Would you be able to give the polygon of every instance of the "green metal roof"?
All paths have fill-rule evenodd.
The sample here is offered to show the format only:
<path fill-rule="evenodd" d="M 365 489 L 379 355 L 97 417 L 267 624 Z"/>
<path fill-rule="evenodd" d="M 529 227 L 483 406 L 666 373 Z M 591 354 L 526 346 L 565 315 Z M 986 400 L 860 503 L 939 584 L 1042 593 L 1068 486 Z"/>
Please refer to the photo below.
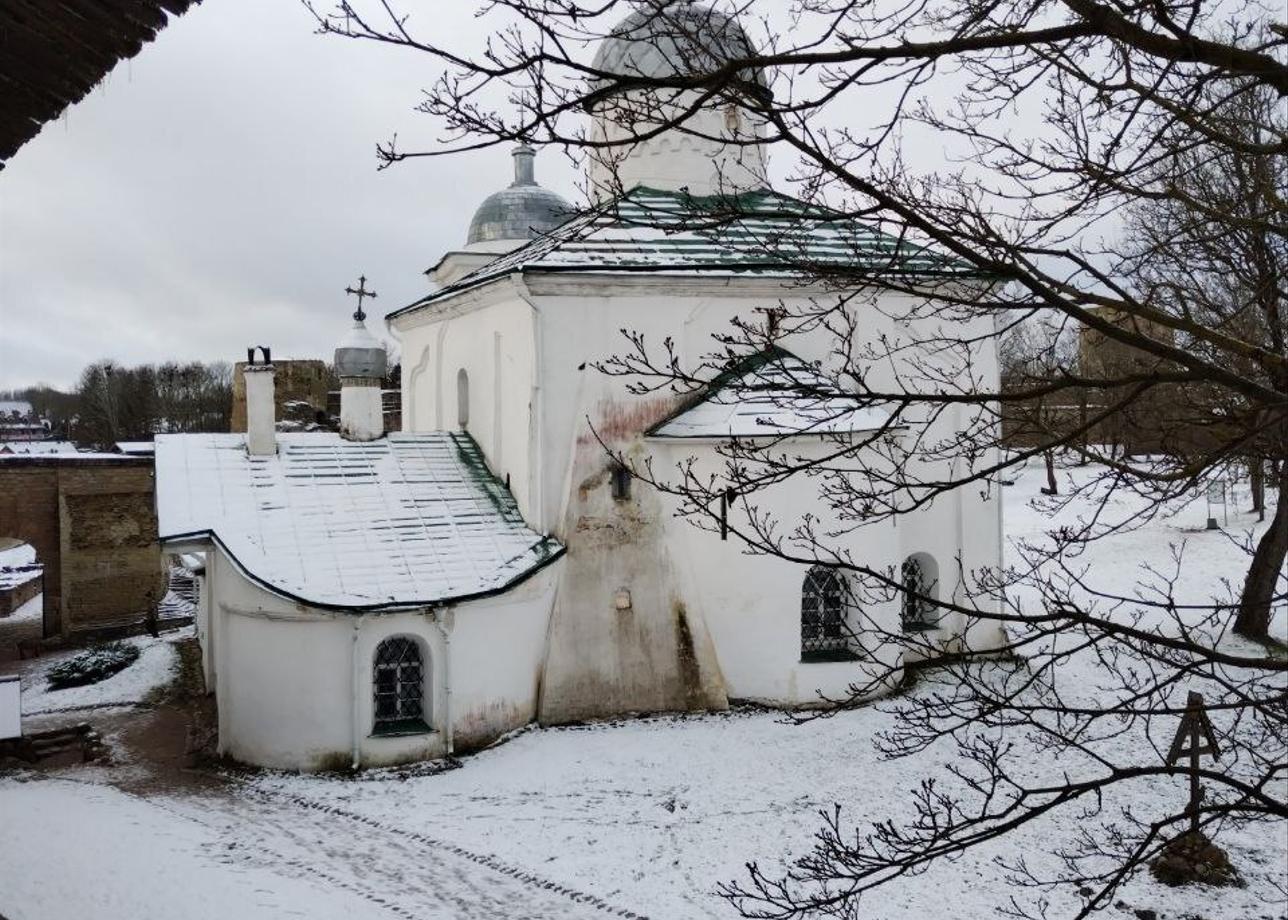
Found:
<path fill-rule="evenodd" d="M 883 232 L 871 223 L 766 190 L 733 196 L 694 197 L 685 193 L 638 187 L 622 197 L 572 219 L 556 229 L 470 273 L 406 307 L 388 314 L 388 319 L 514 272 L 581 272 L 616 273 L 653 272 L 671 275 L 744 274 L 790 278 L 835 277 L 839 282 L 862 283 L 863 276 L 898 275 L 905 278 L 964 277 L 974 273 L 968 265 L 918 243 Z"/>

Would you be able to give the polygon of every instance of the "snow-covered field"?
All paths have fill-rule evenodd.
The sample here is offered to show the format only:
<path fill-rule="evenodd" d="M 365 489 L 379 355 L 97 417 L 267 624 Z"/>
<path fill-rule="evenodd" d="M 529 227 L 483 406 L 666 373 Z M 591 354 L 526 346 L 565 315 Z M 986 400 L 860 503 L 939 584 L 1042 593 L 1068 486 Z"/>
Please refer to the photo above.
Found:
<path fill-rule="evenodd" d="M 440 775 L 392 771 L 352 780 L 267 774 L 231 778 L 224 790 L 136 797 L 103 785 L 104 771 L 68 770 L 57 779 L 0 780 L 0 913 L 10 920 L 92 916 L 104 920 L 215 916 L 253 920 L 290 916 L 438 920 L 639 916 L 662 920 L 735 917 L 733 909 L 713 893 L 717 883 L 743 878 L 750 859 L 773 871 L 809 849 L 820 811 L 840 803 L 853 825 L 909 814 L 909 793 L 924 775 L 940 773 L 956 750 L 940 745 L 913 759 L 882 761 L 873 748 L 872 737 L 894 723 L 884 705 L 797 726 L 760 710 L 526 731 Z M 864 916 L 884 918 L 994 917 L 1005 898 L 1002 873 L 993 859 L 1023 853 L 1039 860 L 1075 830 L 1069 815 L 880 890 L 865 905 Z M 1284 918 L 1286 907 L 1272 881 L 1284 878 L 1288 835 L 1225 828 L 1219 837 L 1249 884 L 1239 889 L 1166 889 L 1145 876 L 1129 882 L 1105 917 L 1136 920 L 1152 909 L 1160 920 Z M 1083 558 L 1102 582 L 1128 589 L 1145 565 L 1170 569 L 1174 547 L 1184 544 L 1187 563 L 1177 591 L 1201 600 L 1223 593 L 1222 578 L 1236 578 L 1244 554 L 1227 534 L 1202 531 L 1208 510 L 1201 500 L 1176 514 L 1093 545 Z M 1008 531 L 1012 540 L 1040 534 L 1053 520 L 1027 506 L 1040 476 L 1034 469 L 1006 491 Z M 1133 806 L 1145 812 L 1173 807 L 1184 790 L 1171 784 L 1133 790 Z M 136 694 L 108 681 L 86 691 L 77 706 Z M 151 682 L 165 677 L 159 652 L 141 673 Z M 1230 533 L 1254 526 L 1250 515 L 1231 514 Z M 1067 915 L 1070 902 L 1055 899 L 1051 916 Z M 56 694 L 43 694 L 38 708 L 56 708 Z M 1060 769 L 1035 755 L 1036 769 Z M 1137 740 L 1142 756 L 1157 756 Z"/>

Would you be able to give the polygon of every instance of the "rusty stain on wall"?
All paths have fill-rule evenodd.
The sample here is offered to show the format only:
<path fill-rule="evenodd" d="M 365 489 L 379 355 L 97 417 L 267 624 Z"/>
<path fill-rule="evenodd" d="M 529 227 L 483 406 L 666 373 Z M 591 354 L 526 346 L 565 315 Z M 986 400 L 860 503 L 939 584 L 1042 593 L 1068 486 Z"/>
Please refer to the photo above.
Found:
<path fill-rule="evenodd" d="M 625 404 L 612 400 L 600 400 L 596 405 L 591 428 L 587 428 L 578 437 L 578 446 L 590 444 L 598 448 L 600 440 L 610 445 L 636 439 L 639 435 L 670 414 L 680 402 L 683 397 L 672 395 L 635 398 Z"/>

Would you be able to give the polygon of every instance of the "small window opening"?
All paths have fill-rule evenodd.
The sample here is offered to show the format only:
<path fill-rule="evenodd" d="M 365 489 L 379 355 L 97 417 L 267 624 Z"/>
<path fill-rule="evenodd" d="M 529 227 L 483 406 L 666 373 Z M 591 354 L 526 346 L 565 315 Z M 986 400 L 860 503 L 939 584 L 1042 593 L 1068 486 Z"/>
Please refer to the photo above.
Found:
<path fill-rule="evenodd" d="M 741 125 L 741 119 L 738 107 L 734 105 L 730 105 L 726 107 L 724 114 L 726 129 L 732 136 L 737 136 Z"/>
<path fill-rule="evenodd" d="M 611 489 L 613 500 L 624 501 L 631 499 L 631 484 L 633 477 L 631 470 L 623 464 L 615 464 L 611 473 Z"/>
<path fill-rule="evenodd" d="M 722 541 L 727 541 L 729 532 L 728 519 L 728 514 L 729 508 L 737 498 L 737 492 L 732 488 L 728 488 L 721 493 L 720 500 L 720 529 Z"/>
<path fill-rule="evenodd" d="M 375 711 L 374 716 L 374 734 L 409 734 L 430 731 L 425 718 L 424 689 L 424 672 L 420 648 L 415 640 L 404 636 L 387 639 L 377 647 L 373 675 Z"/>
<path fill-rule="evenodd" d="M 937 587 L 937 574 L 933 559 L 921 552 L 908 557 L 902 564 L 901 573 L 902 600 L 901 607 L 901 621 L 904 631 L 918 631 L 936 628 L 937 620 L 935 599 Z"/>
<path fill-rule="evenodd" d="M 463 368 L 458 371 L 457 380 L 458 417 L 457 424 L 459 428 L 464 429 L 468 428 L 470 409 L 469 380 L 467 371 Z"/>

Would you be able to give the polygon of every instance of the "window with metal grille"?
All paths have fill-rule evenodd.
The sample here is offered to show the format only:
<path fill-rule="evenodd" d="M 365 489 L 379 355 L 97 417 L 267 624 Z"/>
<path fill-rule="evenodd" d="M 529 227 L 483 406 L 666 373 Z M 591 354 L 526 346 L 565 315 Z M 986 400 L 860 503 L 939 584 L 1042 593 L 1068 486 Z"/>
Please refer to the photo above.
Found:
<path fill-rule="evenodd" d="M 844 584 L 839 573 L 825 566 L 813 566 L 806 574 L 802 589 L 801 620 L 801 657 L 803 661 L 847 660 L 853 657 L 849 647 L 849 639 L 844 620 L 845 596 Z"/>
<path fill-rule="evenodd" d="M 903 629 L 907 631 L 930 629 L 936 626 L 936 606 L 933 601 L 937 584 L 934 561 L 929 556 L 919 553 L 908 557 L 902 564 L 901 575 L 902 596 L 901 619 Z"/>
<path fill-rule="evenodd" d="M 373 675 L 375 712 L 373 733 L 380 734 L 416 733 L 429 730 L 424 711 L 424 671 L 419 643 L 408 637 L 393 637 L 380 643 L 376 650 Z"/>

